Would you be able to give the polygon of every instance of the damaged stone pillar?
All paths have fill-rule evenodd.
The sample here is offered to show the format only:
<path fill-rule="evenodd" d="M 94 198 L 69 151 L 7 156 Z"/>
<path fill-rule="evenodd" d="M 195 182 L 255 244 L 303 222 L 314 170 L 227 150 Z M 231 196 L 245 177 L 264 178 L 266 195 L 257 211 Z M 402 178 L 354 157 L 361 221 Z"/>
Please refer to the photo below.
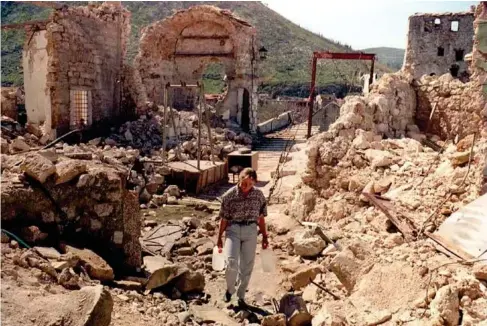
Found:
<path fill-rule="evenodd" d="M 118 244 L 122 244 L 125 257 L 125 263 L 127 267 L 134 268 L 140 267 L 142 263 L 141 246 L 139 241 L 141 225 L 138 194 L 133 191 L 125 191 L 122 201 L 123 209 L 123 231 L 121 235 L 119 230 L 114 235 L 114 242 Z"/>

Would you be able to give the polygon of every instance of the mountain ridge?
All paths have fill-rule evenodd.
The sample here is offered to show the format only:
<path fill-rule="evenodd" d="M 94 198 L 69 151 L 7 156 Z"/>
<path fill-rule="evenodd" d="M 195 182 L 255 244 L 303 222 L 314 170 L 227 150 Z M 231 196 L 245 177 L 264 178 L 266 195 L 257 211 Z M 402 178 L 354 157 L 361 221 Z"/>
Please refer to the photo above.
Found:
<path fill-rule="evenodd" d="M 262 91 L 278 94 L 306 97 L 308 95 L 311 71 L 311 57 L 313 51 L 354 52 L 351 47 L 326 38 L 303 28 L 287 19 L 260 2 L 254 1 L 243 2 L 237 1 L 179 1 L 163 2 L 125 1 L 121 3 L 131 12 L 131 33 L 127 55 L 129 63 L 134 58 L 138 51 L 138 45 L 142 28 L 154 22 L 167 18 L 179 10 L 188 8 L 195 5 L 208 4 L 232 11 L 236 15 L 252 24 L 257 30 L 258 41 L 268 49 L 268 58 L 263 62 L 260 74 L 263 78 Z M 360 81 L 355 77 L 358 72 L 368 72 L 370 65 L 364 62 L 350 61 L 339 61 L 321 60 L 317 72 L 317 86 L 337 88 L 351 84 L 360 85 Z M 2 62 L 6 62 L 6 66 L 2 65 L 2 86 L 22 85 L 21 58 L 23 39 L 20 31 L 2 32 Z M 1 7 L 2 24 L 19 22 L 37 19 L 47 19 L 51 10 L 47 8 L 38 8 L 26 3 L 20 3 L 2 2 Z M 387 66 L 377 64 L 377 70 L 383 72 L 391 71 Z M 88 2 L 63 2 L 69 5 L 84 5 Z M 220 77 L 211 70 L 205 77 L 213 76 Z M 218 83 L 215 79 L 212 84 L 218 90 Z"/>

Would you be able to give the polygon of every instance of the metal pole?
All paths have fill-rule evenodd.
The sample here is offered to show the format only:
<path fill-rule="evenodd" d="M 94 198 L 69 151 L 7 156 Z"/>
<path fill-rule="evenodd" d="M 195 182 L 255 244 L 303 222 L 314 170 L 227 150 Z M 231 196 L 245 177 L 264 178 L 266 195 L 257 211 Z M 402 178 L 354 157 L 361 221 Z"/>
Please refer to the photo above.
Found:
<path fill-rule="evenodd" d="M 175 120 L 172 108 L 172 106 L 169 106 L 168 109 L 169 109 L 169 113 L 171 117 L 171 121 L 174 131 L 176 138 L 176 155 L 178 159 L 178 160 L 182 161 L 182 159 L 181 152 L 182 154 L 181 148 L 179 132 L 177 127 L 175 123 Z"/>
<path fill-rule="evenodd" d="M 205 84 L 201 83 L 201 87 L 200 91 L 201 93 L 201 97 L 203 100 L 203 112 L 205 115 L 205 120 L 207 127 L 211 153 L 211 159 L 213 164 L 215 164 L 213 149 L 213 142 L 212 138 L 211 129 L 210 123 L 209 114 L 207 111 L 206 100 L 204 96 L 204 85 Z"/>
<path fill-rule="evenodd" d="M 370 90 L 370 86 L 372 85 L 373 81 L 374 67 L 375 57 L 370 61 L 372 61 L 371 64 L 371 68 L 369 80 L 369 92 Z"/>
<path fill-rule="evenodd" d="M 314 96 L 315 88 L 316 72 L 317 58 L 315 53 L 313 53 L 312 70 L 311 82 L 310 91 L 309 102 L 308 119 L 308 123 L 307 138 L 311 137 L 312 122 L 313 112 L 313 108 Z"/>
<path fill-rule="evenodd" d="M 166 135 L 165 131 L 166 125 L 166 113 L 168 101 L 167 95 L 168 91 L 168 89 L 167 84 L 165 87 L 164 85 L 163 103 L 164 109 L 163 114 L 163 118 L 162 137 L 162 162 L 164 165 L 165 161 L 165 153 L 166 147 L 165 149 L 166 141 Z"/>
<path fill-rule="evenodd" d="M 201 127 L 202 119 L 201 108 L 202 104 L 201 87 L 200 85 L 200 98 L 198 108 L 198 139 L 197 144 L 198 148 L 197 153 L 197 169 L 200 170 L 201 149 Z"/>

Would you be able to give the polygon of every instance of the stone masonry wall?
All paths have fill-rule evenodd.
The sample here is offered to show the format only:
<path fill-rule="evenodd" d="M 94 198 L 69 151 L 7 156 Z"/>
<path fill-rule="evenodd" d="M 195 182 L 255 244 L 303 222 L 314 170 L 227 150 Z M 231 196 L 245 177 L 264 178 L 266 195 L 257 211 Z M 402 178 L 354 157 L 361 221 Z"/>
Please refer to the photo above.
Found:
<path fill-rule="evenodd" d="M 416 113 L 416 121 L 421 130 L 429 132 L 437 135 L 444 139 L 453 139 L 458 135 L 460 139 L 474 132 L 478 132 L 481 128 L 483 119 L 481 113 L 485 101 L 479 81 L 476 77 L 471 82 L 465 83 L 453 78 L 450 74 L 446 74 L 440 77 L 424 75 L 419 81 L 416 88 L 418 96 L 418 105 Z M 430 117 L 432 110 L 434 111 L 430 121 Z"/>
<path fill-rule="evenodd" d="M 1 221 L 4 226 L 12 230 L 24 227 L 35 226 L 48 235 L 47 242 L 55 246 L 60 239 L 77 246 L 82 246 L 96 250 L 113 268 L 133 268 L 140 267 L 141 263 L 139 203 L 138 196 L 125 189 L 128 171 L 93 160 L 75 160 L 59 155 L 54 148 L 27 155 L 2 155 L 2 172 Z M 24 172 L 31 177 L 26 177 Z"/>
<path fill-rule="evenodd" d="M 472 38 L 474 33 L 473 28 L 473 24 L 474 16 L 472 12 L 467 13 L 425 14 L 416 14 L 409 17 L 409 22 L 408 41 L 403 69 L 407 70 L 413 74 L 415 78 L 419 79 L 424 74 L 428 75 L 433 74 L 439 76 L 449 72 L 452 65 L 458 65 L 458 77 L 467 71 L 467 64 L 464 60 L 464 56 L 472 50 L 473 43 Z M 450 29 L 456 24 L 452 22 L 458 22 L 458 31 L 453 31 Z"/>
<path fill-rule="evenodd" d="M 120 114 L 122 64 L 126 51 L 127 41 L 130 30 L 129 19 L 130 15 L 128 11 L 120 6 L 105 3 L 99 6 L 77 7 L 69 7 L 68 9 L 55 11 L 51 17 L 51 22 L 47 26 L 49 64 L 48 85 L 51 93 L 52 113 L 52 127 L 62 132 L 68 131 L 70 123 L 70 90 L 86 90 L 91 92 L 90 105 L 92 109 L 91 123 L 106 118 L 114 118 Z"/>
<path fill-rule="evenodd" d="M 478 6 L 475 14 L 476 18 L 475 23 L 472 23 L 472 30 L 475 30 L 473 45 L 473 61 L 470 70 L 471 74 L 470 81 L 465 83 L 453 78 L 449 73 L 440 77 L 436 76 L 423 76 L 416 85 L 418 96 L 418 106 L 416 114 L 416 118 L 418 125 L 422 130 L 431 132 L 445 139 L 453 139 L 458 136 L 459 140 L 470 134 L 487 129 L 486 120 L 486 96 L 487 90 L 486 86 L 487 67 L 486 60 L 487 47 L 486 43 L 487 30 L 486 19 L 481 17 L 485 2 Z"/>

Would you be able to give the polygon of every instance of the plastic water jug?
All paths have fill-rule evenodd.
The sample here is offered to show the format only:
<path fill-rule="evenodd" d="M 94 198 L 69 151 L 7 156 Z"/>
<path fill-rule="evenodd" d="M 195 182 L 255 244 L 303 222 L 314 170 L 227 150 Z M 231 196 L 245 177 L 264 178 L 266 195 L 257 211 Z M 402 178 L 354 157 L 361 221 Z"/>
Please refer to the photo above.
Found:
<path fill-rule="evenodd" d="M 221 271 L 224 269 L 225 265 L 225 259 L 223 251 L 221 253 L 217 246 L 216 245 L 213 249 L 212 260 L 212 267 L 214 271 Z"/>
<path fill-rule="evenodd" d="M 265 273 L 270 273 L 275 271 L 276 265 L 276 258 L 272 250 L 273 249 L 268 248 L 267 249 L 263 249 L 260 254 L 262 268 Z"/>

